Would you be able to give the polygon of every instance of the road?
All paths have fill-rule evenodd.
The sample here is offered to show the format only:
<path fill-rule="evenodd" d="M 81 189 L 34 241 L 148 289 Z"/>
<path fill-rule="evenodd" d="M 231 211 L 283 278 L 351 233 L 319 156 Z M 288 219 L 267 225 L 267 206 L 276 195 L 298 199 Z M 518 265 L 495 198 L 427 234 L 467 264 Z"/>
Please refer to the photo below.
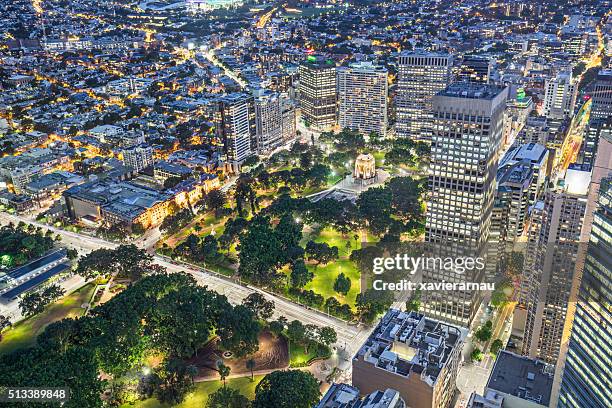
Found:
<path fill-rule="evenodd" d="M 581 107 L 572 119 L 571 123 L 557 160 L 556 166 L 553 170 L 553 181 L 557 177 L 564 177 L 566 171 L 570 164 L 575 162 L 582 144 L 584 135 L 590 116 L 590 112 L 592 104 L 592 100 L 587 100 Z"/>
<path fill-rule="evenodd" d="M 249 84 L 237 74 L 229 69 L 226 65 L 222 64 L 214 52 L 224 47 L 226 43 L 223 43 L 218 46 L 205 52 L 201 53 L 210 63 L 218 67 L 224 71 L 224 74 L 239 84 L 242 88 L 246 88 Z M 196 64 L 201 67 L 201 64 L 198 63 L 197 59 L 194 59 Z"/>
<path fill-rule="evenodd" d="M 248 295 L 255 292 L 262 293 L 267 299 L 275 302 L 275 317 L 284 316 L 289 320 L 298 320 L 305 324 L 313 324 L 319 326 L 328 326 L 334 328 L 338 336 L 337 347 L 346 347 L 347 352 L 352 356 L 365 341 L 373 328 L 361 326 L 352 326 L 341 320 L 318 311 L 310 309 L 273 295 L 254 287 L 237 283 L 227 278 L 218 276 L 213 272 L 198 268 L 191 267 L 184 264 L 172 263 L 159 256 L 154 254 L 154 262 L 164 267 L 170 272 L 186 272 L 194 276 L 198 283 L 226 296 L 232 304 L 239 304 Z M 5 213 L 0 213 L 0 223 L 5 224 L 12 222 L 16 224 L 21 221 L 48 229 L 61 236 L 64 244 L 78 250 L 80 254 L 85 254 L 93 250 L 101 248 L 115 248 L 118 244 L 98 238 L 63 230 L 22 217 Z"/>

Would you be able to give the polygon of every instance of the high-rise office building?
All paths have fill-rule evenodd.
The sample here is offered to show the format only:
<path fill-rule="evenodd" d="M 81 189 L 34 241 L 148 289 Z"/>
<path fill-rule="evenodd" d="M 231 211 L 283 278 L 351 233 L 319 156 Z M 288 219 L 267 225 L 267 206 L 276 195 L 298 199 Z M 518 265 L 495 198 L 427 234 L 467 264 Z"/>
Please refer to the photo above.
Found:
<path fill-rule="evenodd" d="M 374 132 L 381 136 L 386 136 L 387 128 L 388 73 L 386 68 L 367 62 L 354 63 L 338 69 L 339 124 L 341 128 L 347 128 L 358 131 L 366 135 Z"/>
<path fill-rule="evenodd" d="M 492 63 L 489 58 L 476 55 L 467 55 L 463 58 L 458 75 L 458 80 L 465 82 L 482 83 L 486 84 L 490 82 L 492 67 Z"/>
<path fill-rule="evenodd" d="M 612 387 L 612 381 L 610 375 L 610 345 L 612 341 L 610 331 L 612 324 L 612 293 L 610 285 L 612 266 L 612 177 L 602 180 L 598 202 L 599 206 L 595 212 L 580 287 L 578 291 L 576 307 L 568 351 L 564 367 L 558 406 L 562 408 L 580 408 L 584 407 L 603 408 L 612 406 L 612 397 L 609 392 Z"/>
<path fill-rule="evenodd" d="M 242 93 L 234 93 L 223 96 L 219 100 L 219 108 L 215 116 L 217 133 L 222 139 L 224 143 L 224 150 L 228 164 L 236 171 L 242 162 L 254 153 L 251 147 L 252 140 L 255 135 L 255 117 L 254 100 L 253 96 Z"/>
<path fill-rule="evenodd" d="M 532 220 L 528 235 L 528 241 L 524 264 L 521 294 L 526 297 L 520 302 L 526 305 L 527 314 L 522 353 L 531 357 L 540 359 L 548 363 L 556 364 L 560 356 L 564 336 L 566 336 L 567 324 L 571 324 L 568 313 L 571 289 L 574 283 L 576 266 L 580 249 L 580 237 L 586 208 L 587 196 L 591 173 L 579 167 L 570 166 L 566 173 L 565 181 L 559 187 L 546 193 L 543 201 L 537 202 L 532 211 Z"/>
<path fill-rule="evenodd" d="M 590 239 L 594 220 L 594 215 L 598 206 L 598 201 L 600 194 L 600 187 L 603 179 L 612 175 L 612 135 L 609 133 L 603 133 L 601 138 L 598 142 L 593 164 L 582 164 L 581 167 L 590 172 L 590 181 L 588 187 L 588 193 L 586 197 L 586 209 L 580 232 L 580 242 L 576 256 L 576 262 L 570 295 L 570 301 L 567 308 L 567 317 L 562 339 L 557 368 L 555 372 L 555 380 L 553 390 L 555 402 L 558 398 L 561 380 L 566 359 L 568 355 L 569 335 L 572 327 L 577 304 L 575 300 L 577 299 L 583 274 L 588 265 L 587 256 L 588 243 Z"/>
<path fill-rule="evenodd" d="M 584 135 L 584 139 L 580 149 L 579 160 L 582 163 L 588 166 L 594 166 L 595 162 L 595 156 L 598 148 L 599 142 L 602 138 L 610 139 L 612 136 L 612 112 L 608 118 L 595 118 L 590 120 Z"/>
<path fill-rule="evenodd" d="M 123 160 L 126 165 L 132 168 L 137 172 L 140 172 L 147 167 L 154 163 L 153 150 L 151 146 L 145 145 L 138 145 L 122 151 Z"/>
<path fill-rule="evenodd" d="M 608 126 L 608 132 L 600 132 L 600 137 L 597 144 L 597 149 L 595 153 L 594 158 L 588 168 L 591 170 L 591 179 L 588 194 L 586 212 L 581 234 L 581 241 L 586 242 L 589 240 L 594 213 L 597 206 L 597 201 L 599 194 L 600 183 L 602 179 L 608 177 L 612 172 L 612 132 L 610 132 Z"/>
<path fill-rule="evenodd" d="M 498 164 L 503 126 L 503 113 L 507 96 L 507 88 L 466 83 L 455 83 L 433 97 L 433 129 L 429 180 L 430 194 L 427 205 L 426 242 L 435 250 L 439 249 L 449 256 L 459 256 L 482 257 L 486 251 L 485 245 L 488 241 L 495 193 L 495 180 Z M 481 300 L 478 291 L 444 293 L 428 291 L 422 295 L 425 312 L 443 320 L 466 326 L 470 325 Z M 424 279 L 450 282 L 459 281 L 480 282 L 484 276 L 459 275 L 453 271 L 438 270 L 434 271 L 424 271 Z"/>
<path fill-rule="evenodd" d="M 534 108 L 533 99 L 525 94 L 524 90 L 519 89 L 515 98 L 509 98 L 506 107 L 504 114 L 504 130 L 502 146 L 508 146 L 513 143 L 526 124 L 530 114 Z"/>
<path fill-rule="evenodd" d="M 559 72 L 553 77 L 546 80 L 545 86 L 544 109 L 544 115 L 550 119 L 563 119 L 572 115 L 576 102 L 578 87 L 576 82 L 572 76 L 572 72 Z"/>
<path fill-rule="evenodd" d="M 553 136 L 554 132 L 549 125 L 546 116 L 531 116 L 528 117 L 524 126 L 517 136 L 516 141 L 519 143 L 536 143 L 546 146 L 549 140 Z"/>
<path fill-rule="evenodd" d="M 421 51 L 401 53 L 398 62 L 398 74 L 397 91 L 395 103 L 396 107 L 396 134 L 400 137 L 407 137 L 417 140 L 431 140 L 431 102 L 434 95 L 443 90 L 450 84 L 452 77 L 452 56 L 448 54 L 430 53 Z"/>
<path fill-rule="evenodd" d="M 589 94 L 592 98 L 591 119 L 609 119 L 612 114 L 612 69 L 605 69 L 599 71 L 597 78 L 592 90 Z"/>
<path fill-rule="evenodd" d="M 256 128 L 255 137 L 255 143 L 256 151 L 260 154 L 268 153 L 278 147 L 283 143 L 282 126 L 282 114 L 280 97 L 278 93 L 262 89 L 258 89 L 253 92 L 254 96 L 255 118 Z"/>
<path fill-rule="evenodd" d="M 302 119 L 307 125 L 319 130 L 329 130 L 336 124 L 337 116 L 337 97 L 336 66 L 333 60 L 325 59 L 321 57 L 309 56 L 299 67 L 299 99 Z"/>

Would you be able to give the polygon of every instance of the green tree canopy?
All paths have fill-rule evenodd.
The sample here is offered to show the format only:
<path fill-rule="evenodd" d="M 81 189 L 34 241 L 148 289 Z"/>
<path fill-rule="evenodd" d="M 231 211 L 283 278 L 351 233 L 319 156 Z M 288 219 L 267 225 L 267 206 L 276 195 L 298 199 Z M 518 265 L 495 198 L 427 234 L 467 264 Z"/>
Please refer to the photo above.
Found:
<path fill-rule="evenodd" d="M 206 405 L 206 408 L 249 408 L 251 402 L 237 390 L 229 387 L 222 387 L 213 393 L 209 395 Z"/>
<path fill-rule="evenodd" d="M 276 371 L 265 376 L 257 386 L 255 392 L 256 396 L 253 404 L 253 408 L 311 408 L 319 401 L 320 395 L 319 387 L 317 381 L 311 373 L 298 370 L 288 370 L 286 371 Z"/>

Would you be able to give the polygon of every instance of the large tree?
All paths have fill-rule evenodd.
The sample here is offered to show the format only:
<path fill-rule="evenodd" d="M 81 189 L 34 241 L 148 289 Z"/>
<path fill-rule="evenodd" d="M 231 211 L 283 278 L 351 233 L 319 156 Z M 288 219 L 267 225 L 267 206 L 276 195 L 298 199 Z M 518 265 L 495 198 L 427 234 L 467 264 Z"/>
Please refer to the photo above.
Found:
<path fill-rule="evenodd" d="M 259 346 L 258 337 L 260 330 L 258 322 L 254 320 L 255 316 L 251 310 L 244 306 L 239 305 L 233 308 L 228 308 L 221 314 L 219 324 L 216 332 L 220 339 L 221 346 L 226 349 L 233 352 L 236 356 L 241 357 L 251 354 L 257 351 Z"/>
<path fill-rule="evenodd" d="M 318 331 L 318 340 L 323 344 L 327 346 L 329 346 L 337 341 L 337 334 L 336 332 L 333 328 L 327 326 L 320 328 Z"/>
<path fill-rule="evenodd" d="M 135 281 L 140 279 L 145 275 L 158 270 L 152 263 L 153 257 L 144 250 L 137 247 L 132 243 L 127 245 L 121 245 L 115 249 L 97 249 L 80 258 L 77 273 L 89 279 L 101 276 L 109 276 L 111 275 Z"/>
<path fill-rule="evenodd" d="M 387 185 L 388 190 L 391 192 L 392 199 L 391 203 L 394 214 L 401 217 L 405 220 L 420 219 L 423 214 L 423 210 L 420 199 L 422 193 L 423 193 L 421 184 L 417 181 L 410 177 L 395 177 L 390 180 Z"/>
<path fill-rule="evenodd" d="M 299 246 L 300 241 L 302 238 L 302 224 L 296 222 L 292 216 L 287 214 L 282 216 L 278 224 L 275 229 L 275 233 L 278 240 L 281 245 L 281 251 L 284 253 L 291 248 Z"/>
<path fill-rule="evenodd" d="M 242 304 L 246 307 L 253 312 L 253 313 L 258 319 L 262 319 L 266 320 L 272 317 L 274 310 L 275 305 L 273 301 L 268 301 L 262 293 L 255 292 L 250 294 L 243 300 Z"/>
<path fill-rule="evenodd" d="M 206 208 L 215 212 L 215 216 L 219 218 L 220 212 L 224 207 L 227 203 L 227 197 L 225 193 L 219 189 L 213 189 L 205 196 L 204 201 Z"/>
<path fill-rule="evenodd" d="M 287 329 L 287 336 L 291 342 L 292 341 L 296 343 L 300 343 L 304 341 L 306 334 L 306 330 L 303 324 L 298 320 L 293 320 L 288 324 Z"/>
<path fill-rule="evenodd" d="M 216 391 L 209 395 L 206 405 L 206 408 L 249 408 L 251 402 L 237 390 L 229 387 L 221 387 Z"/>
<path fill-rule="evenodd" d="M 340 293 L 346 296 L 349 291 L 351 287 L 351 280 L 344 273 L 340 273 L 337 277 L 334 283 L 333 288 L 335 292 Z"/>
<path fill-rule="evenodd" d="M 300 259 L 293 264 L 291 268 L 290 279 L 292 287 L 297 288 L 302 288 L 308 284 L 314 278 L 314 274 L 307 268 L 303 260 Z"/>
<path fill-rule="evenodd" d="M 182 402 L 187 394 L 193 390 L 193 383 L 189 372 L 189 368 L 183 360 L 175 358 L 168 358 L 156 371 L 160 385 L 157 389 L 155 395 L 160 401 L 172 405 L 176 405 Z"/>
<path fill-rule="evenodd" d="M 377 316 L 385 311 L 390 307 L 394 300 L 392 292 L 386 291 L 379 291 L 372 289 L 367 289 L 366 291 L 357 295 L 356 302 L 356 307 L 361 320 L 367 323 L 371 323 Z"/>
<path fill-rule="evenodd" d="M 275 232 L 270 225 L 269 218 L 262 216 L 256 216 L 251 222 L 248 231 L 243 237 L 240 242 L 239 249 L 239 259 L 240 263 L 238 273 L 244 277 L 250 278 L 259 283 L 269 283 L 275 280 L 277 277 L 276 269 L 281 265 L 284 257 L 281 250 L 282 245 Z"/>
<path fill-rule="evenodd" d="M 29 292 L 22 296 L 19 302 L 19 306 L 23 315 L 27 317 L 35 315 L 42 312 L 46 306 L 55 301 L 64 295 L 65 291 L 62 287 L 57 284 L 53 284 L 41 291 Z"/>
<path fill-rule="evenodd" d="M 68 408 L 100 408 L 104 406 L 100 396 L 104 389 L 105 381 L 100 378 L 98 368 L 95 362 L 94 354 L 91 349 L 82 347 L 72 347 L 63 352 L 59 352 L 39 347 L 20 349 L 14 352 L 0 356 L 0 387 L 30 387 L 37 386 L 70 388 L 70 399 L 61 406 Z M 24 403 L 19 406 L 37 408 L 41 403 Z"/>
<path fill-rule="evenodd" d="M 374 259 L 382 257 L 384 252 L 383 249 L 377 246 L 366 246 L 360 249 L 356 249 L 352 251 L 349 258 L 352 262 L 356 263 L 359 269 L 363 273 L 372 273 L 374 263 Z"/>
<path fill-rule="evenodd" d="M 276 371 L 265 376 L 257 386 L 255 392 L 255 399 L 253 402 L 253 408 L 311 408 L 319 401 L 320 395 L 319 386 L 316 379 L 311 373 L 298 370 L 289 370 L 287 371 Z"/>
<path fill-rule="evenodd" d="M 330 247 L 326 242 L 318 243 L 311 240 L 307 242 L 305 250 L 307 256 L 309 260 L 313 260 L 317 262 L 317 264 L 325 264 L 339 258 L 338 257 L 338 248 L 335 246 Z"/>
<path fill-rule="evenodd" d="M 183 358 L 191 357 L 197 350 L 207 342 L 213 329 L 216 324 L 215 320 L 229 305 L 225 299 L 214 292 L 210 292 L 201 287 L 193 286 L 187 286 L 180 291 L 171 291 L 157 302 L 156 308 L 151 308 L 147 318 L 149 328 L 148 332 L 155 347 L 172 355 Z"/>
<path fill-rule="evenodd" d="M 386 225 L 389 223 L 391 213 L 392 195 L 388 189 L 384 187 L 375 187 L 364 191 L 359 197 L 356 202 L 360 216 L 367 221 L 369 227 L 374 233 L 381 234 L 385 232 Z"/>
<path fill-rule="evenodd" d="M 107 276 L 111 274 L 115 271 L 115 267 L 116 259 L 114 250 L 104 248 L 100 248 L 93 251 L 79 259 L 78 266 L 76 270 L 77 273 L 87 279 L 93 279 L 102 276 Z"/>

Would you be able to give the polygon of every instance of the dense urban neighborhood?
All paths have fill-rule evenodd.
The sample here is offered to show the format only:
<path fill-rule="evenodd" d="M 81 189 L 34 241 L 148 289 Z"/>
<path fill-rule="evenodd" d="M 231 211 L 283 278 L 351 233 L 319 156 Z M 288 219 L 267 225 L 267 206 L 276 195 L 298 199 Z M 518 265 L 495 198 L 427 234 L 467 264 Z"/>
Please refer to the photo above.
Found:
<path fill-rule="evenodd" d="M 609 408 L 612 404 L 610 333 L 612 318 L 612 2 L 608 0 L 462 0 L 284 0 L 2 0 L 0 10 L 0 405 L 9 407 L 133 408 Z"/>

